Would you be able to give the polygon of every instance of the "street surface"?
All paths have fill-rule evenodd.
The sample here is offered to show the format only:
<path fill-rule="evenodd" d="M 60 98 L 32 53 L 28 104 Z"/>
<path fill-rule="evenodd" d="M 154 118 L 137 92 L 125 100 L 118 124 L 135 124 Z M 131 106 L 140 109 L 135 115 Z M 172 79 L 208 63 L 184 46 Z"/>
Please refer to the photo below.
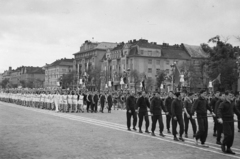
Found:
<path fill-rule="evenodd" d="M 236 126 L 235 139 L 233 149 L 237 154 L 236 156 L 224 154 L 220 151 L 220 146 L 215 144 L 216 138 L 212 136 L 212 127 L 213 125 L 212 118 L 209 118 L 209 132 L 207 142 L 210 148 L 195 147 L 192 135 L 191 124 L 189 130 L 189 138 L 182 142 L 173 141 L 172 135 L 166 133 L 166 129 L 164 130 L 165 138 L 157 136 L 155 137 L 145 133 L 141 134 L 133 131 L 127 131 L 126 124 L 126 112 L 121 110 L 113 110 L 112 113 L 91 113 L 80 113 L 76 114 L 58 113 L 51 111 L 20 106 L 13 104 L 0 102 L 0 159 L 20 159 L 24 158 L 31 159 L 68 159 L 66 158 L 81 159 L 154 159 L 158 158 L 171 159 L 187 159 L 200 158 L 198 159 L 240 158 L 240 133 L 238 133 Z M 143 132 L 145 129 L 145 124 L 143 124 Z M 158 134 L 158 128 L 154 133 Z M 149 129 L 151 131 L 151 122 Z M 165 125 L 165 116 L 164 123 Z"/>

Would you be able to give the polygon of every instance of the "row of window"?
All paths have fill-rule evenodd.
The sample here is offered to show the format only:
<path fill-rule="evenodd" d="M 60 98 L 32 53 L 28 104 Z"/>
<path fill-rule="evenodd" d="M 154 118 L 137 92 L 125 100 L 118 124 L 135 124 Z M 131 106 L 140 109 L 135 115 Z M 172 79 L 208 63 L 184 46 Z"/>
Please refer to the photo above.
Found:
<path fill-rule="evenodd" d="M 97 52 L 95 50 L 94 52 L 90 52 L 81 54 L 75 55 L 76 58 L 82 58 L 92 56 L 97 56 Z"/>
<path fill-rule="evenodd" d="M 148 68 L 148 73 L 152 73 L 152 68 Z M 167 69 L 164 71 L 168 74 L 170 71 L 171 70 Z M 156 73 L 160 72 L 160 69 L 156 69 Z"/>
<path fill-rule="evenodd" d="M 148 62 L 148 64 L 152 64 L 153 63 L 153 59 L 149 59 Z M 160 60 L 158 58 L 156 61 L 157 66 L 158 65 L 160 65 Z M 169 66 L 170 61 L 169 63 L 169 60 L 165 60 L 167 66 L 168 64 Z"/>

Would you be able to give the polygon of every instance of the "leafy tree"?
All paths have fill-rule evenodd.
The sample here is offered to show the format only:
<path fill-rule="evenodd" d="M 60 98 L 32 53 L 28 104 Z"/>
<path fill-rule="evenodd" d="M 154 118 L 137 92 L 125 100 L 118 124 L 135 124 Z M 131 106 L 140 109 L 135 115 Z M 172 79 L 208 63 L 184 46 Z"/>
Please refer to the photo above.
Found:
<path fill-rule="evenodd" d="M 140 73 L 136 70 L 131 70 L 130 73 L 130 78 L 133 80 L 130 82 L 134 83 L 135 94 L 137 92 L 137 88 L 140 84 L 141 80 Z"/>
<path fill-rule="evenodd" d="M 20 80 L 20 83 L 23 89 L 24 88 L 26 87 L 26 81 L 24 80 Z"/>
<path fill-rule="evenodd" d="M 62 81 L 62 87 L 63 89 L 71 87 L 73 84 L 77 82 L 76 78 L 74 78 L 74 72 L 69 72 L 68 74 L 64 74 L 61 79 Z"/>
<path fill-rule="evenodd" d="M 2 88 L 7 88 L 7 84 L 9 83 L 9 79 L 5 78 L 7 79 L 4 79 L 1 83 Z"/>
<path fill-rule="evenodd" d="M 146 84 L 146 90 L 147 92 L 151 92 L 154 85 L 154 81 L 150 76 L 148 79 L 147 77 Z"/>
<path fill-rule="evenodd" d="M 157 73 L 156 80 L 156 84 L 157 88 L 160 88 L 161 84 L 162 84 L 166 77 L 166 73 L 163 71 L 161 71 Z"/>
<path fill-rule="evenodd" d="M 218 90 L 223 91 L 227 89 L 233 90 L 236 91 L 237 73 L 236 56 L 235 58 L 236 52 L 240 52 L 240 51 L 239 47 L 234 47 L 230 44 L 226 42 L 221 41 L 220 37 L 218 36 L 217 36 L 210 39 L 209 38 L 209 42 L 211 42 L 216 45 L 212 48 L 210 47 L 206 44 L 203 45 L 203 49 L 210 54 L 210 57 L 208 61 L 207 60 L 208 66 L 208 74 L 211 79 L 215 79 L 220 73 L 221 75 L 221 84 L 216 82 L 214 82 L 214 90 Z"/>

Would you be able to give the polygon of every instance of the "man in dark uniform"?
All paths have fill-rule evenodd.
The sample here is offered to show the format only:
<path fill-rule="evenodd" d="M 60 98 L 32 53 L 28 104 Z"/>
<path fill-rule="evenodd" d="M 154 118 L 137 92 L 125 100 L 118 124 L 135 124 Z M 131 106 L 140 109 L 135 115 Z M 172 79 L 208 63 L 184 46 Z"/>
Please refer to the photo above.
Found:
<path fill-rule="evenodd" d="M 101 112 L 104 113 L 104 108 L 106 100 L 106 97 L 104 93 L 102 93 L 102 96 L 101 94 L 100 98 Z"/>
<path fill-rule="evenodd" d="M 111 108 L 113 104 L 113 102 L 112 93 L 110 91 L 108 97 L 107 95 L 108 108 L 108 113 L 111 113 Z"/>
<path fill-rule="evenodd" d="M 89 92 L 88 96 L 87 97 L 87 112 L 89 112 L 89 106 L 91 108 L 91 112 L 93 112 L 92 108 L 93 100 L 92 92 Z"/>
<path fill-rule="evenodd" d="M 95 113 L 97 113 L 98 103 L 99 97 L 97 91 L 96 91 L 93 97 L 93 109 Z"/>
<path fill-rule="evenodd" d="M 200 94 L 198 99 L 194 102 L 194 104 L 192 108 L 192 114 L 194 115 L 195 111 L 197 113 L 197 117 L 198 127 L 199 129 L 196 135 L 196 145 L 198 145 L 198 140 L 200 139 L 202 148 L 203 147 L 210 147 L 206 145 L 205 146 L 205 142 L 208 134 L 208 123 L 207 110 L 209 110 L 212 115 L 215 116 L 215 115 L 212 111 L 211 107 L 210 107 L 206 98 L 206 94 L 207 94 L 206 90 L 202 90 L 198 93 Z"/>
<path fill-rule="evenodd" d="M 168 113 L 166 116 L 166 124 L 168 132 L 169 133 L 171 133 L 170 129 L 171 115 L 171 106 L 173 99 L 173 93 L 174 92 L 170 91 L 167 98 L 165 99 L 164 104 L 167 109 Z"/>
<path fill-rule="evenodd" d="M 184 127 L 182 113 L 183 108 L 182 97 L 180 92 L 176 92 L 175 95 L 177 98 L 173 100 L 172 105 L 171 103 L 172 119 L 173 117 L 172 122 L 172 131 L 174 138 L 175 141 L 180 141 L 178 140 L 184 141 L 184 138 L 183 140 L 182 136 L 184 132 Z M 179 124 L 180 128 L 180 129 L 179 140 L 176 135 L 177 133 L 176 129 L 177 127 L 177 123 Z"/>
<path fill-rule="evenodd" d="M 217 135 L 216 144 L 221 145 L 222 145 L 221 140 L 221 136 L 223 132 L 223 128 L 222 124 L 218 122 L 218 120 L 216 121 Z M 217 101 L 215 105 L 214 113 L 216 114 L 216 119 L 218 118 L 217 114 L 217 110 L 218 110 L 220 104 L 224 101 L 225 101 L 225 94 L 220 94 Z"/>
<path fill-rule="evenodd" d="M 133 117 L 133 130 L 135 130 L 136 131 L 137 117 L 135 109 L 136 107 L 136 100 L 134 96 L 133 97 L 133 92 L 131 91 L 129 92 L 130 94 L 127 99 L 126 102 L 126 109 L 127 123 L 127 127 L 130 132 L 131 130 L 131 117 Z"/>
<path fill-rule="evenodd" d="M 235 102 L 236 103 L 236 107 L 240 112 L 240 96 L 237 92 Z M 238 116 L 238 132 L 240 132 L 240 116 Z"/>
<path fill-rule="evenodd" d="M 240 113 L 238 109 L 236 109 L 236 107 L 233 101 L 233 94 L 231 91 L 227 91 L 225 92 L 226 98 L 226 100 L 220 104 L 218 110 L 217 109 L 218 122 L 223 124 L 223 129 L 224 137 L 221 148 L 224 153 L 234 154 L 236 153 L 232 151 L 231 148 L 233 144 L 234 138 L 234 113 L 240 116 Z M 226 149 L 227 146 L 227 151 Z"/>
<path fill-rule="evenodd" d="M 162 110 L 167 113 L 168 115 L 167 110 L 164 105 L 162 100 L 161 100 L 159 92 L 155 92 L 155 96 L 153 97 L 152 98 L 151 102 L 150 111 L 152 115 L 152 136 L 156 136 L 154 132 L 155 131 L 157 120 L 159 124 L 160 133 L 160 136 L 164 137 L 163 131 L 164 127 L 162 117 Z"/>
<path fill-rule="evenodd" d="M 185 137 L 188 138 L 188 129 L 189 121 L 191 122 L 192 126 L 193 133 L 193 137 L 195 137 L 197 128 L 196 126 L 196 122 L 191 113 L 192 108 L 193 104 L 193 95 L 194 95 L 193 93 L 189 93 L 187 98 L 186 96 L 183 103 L 184 112 L 184 116 L 185 128 Z"/>
<path fill-rule="evenodd" d="M 220 92 L 218 91 L 217 90 L 213 98 L 211 99 L 210 104 L 211 107 L 213 111 L 215 110 L 215 106 L 217 101 L 219 100 L 219 96 Z M 214 123 L 213 132 L 213 136 L 217 137 L 215 136 L 217 136 L 216 131 L 217 133 L 217 126 L 216 128 L 217 122 L 217 118 L 215 117 L 213 117 Z"/>
<path fill-rule="evenodd" d="M 146 127 L 145 132 L 147 133 L 151 133 L 148 131 L 149 123 L 148 112 L 148 108 L 150 108 L 150 105 L 149 100 L 150 99 L 146 98 L 146 93 L 143 91 L 141 96 L 137 101 L 138 114 L 139 118 L 139 133 L 143 133 L 141 129 L 143 120 L 143 118 L 145 119 Z"/>

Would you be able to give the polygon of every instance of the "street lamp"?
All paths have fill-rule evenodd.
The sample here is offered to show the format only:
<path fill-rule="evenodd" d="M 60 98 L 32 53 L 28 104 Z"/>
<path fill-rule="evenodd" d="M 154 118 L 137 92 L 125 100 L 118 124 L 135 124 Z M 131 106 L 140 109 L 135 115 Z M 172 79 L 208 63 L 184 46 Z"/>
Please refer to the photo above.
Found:
<path fill-rule="evenodd" d="M 210 91 L 211 91 L 213 87 L 212 82 L 213 81 L 209 81 L 209 86 L 208 84 L 209 90 Z"/>
<path fill-rule="evenodd" d="M 173 85 L 174 77 L 174 70 L 177 62 L 175 60 L 170 66 L 172 69 L 172 92 L 174 89 L 174 83 Z"/>
<path fill-rule="evenodd" d="M 105 86 L 106 90 L 108 87 L 108 85 L 106 83 Z"/>
<path fill-rule="evenodd" d="M 140 88 L 142 91 L 143 84 L 142 86 L 142 82 L 140 82 Z"/>

